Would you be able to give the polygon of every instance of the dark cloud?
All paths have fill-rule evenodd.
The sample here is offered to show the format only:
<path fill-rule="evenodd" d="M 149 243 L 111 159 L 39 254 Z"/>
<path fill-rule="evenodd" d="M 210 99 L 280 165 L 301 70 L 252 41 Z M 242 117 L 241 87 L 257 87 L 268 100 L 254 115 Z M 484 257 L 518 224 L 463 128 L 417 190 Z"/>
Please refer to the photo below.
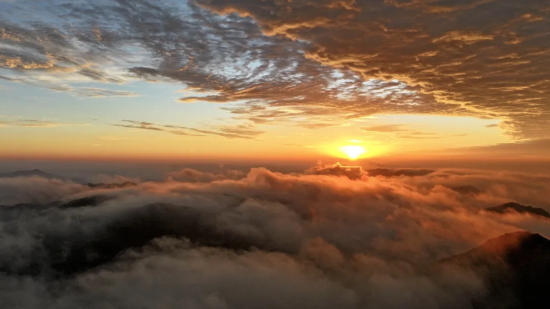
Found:
<path fill-rule="evenodd" d="M 491 207 L 487 208 L 486 211 L 490 211 L 500 213 L 514 212 L 521 213 L 525 213 L 543 217 L 550 218 L 550 214 L 545 209 L 528 206 L 523 205 L 516 203 L 507 203 L 499 206 Z"/>
<path fill-rule="evenodd" d="M 368 175 L 374 177 L 378 176 L 389 177 L 405 176 L 409 177 L 420 176 L 425 176 L 435 172 L 435 170 L 425 169 L 391 169 L 377 168 L 375 169 L 371 169 L 367 170 Z"/>

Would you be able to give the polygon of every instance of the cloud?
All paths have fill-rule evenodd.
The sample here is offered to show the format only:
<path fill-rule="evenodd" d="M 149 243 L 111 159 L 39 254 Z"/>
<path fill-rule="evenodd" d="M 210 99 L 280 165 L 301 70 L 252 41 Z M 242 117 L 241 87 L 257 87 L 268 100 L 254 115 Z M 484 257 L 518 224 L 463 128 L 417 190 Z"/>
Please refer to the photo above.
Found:
<path fill-rule="evenodd" d="M 221 174 L 217 174 L 186 168 L 176 172 L 171 172 L 167 174 L 169 180 L 185 182 L 208 182 L 226 180 L 232 179 L 237 180 L 244 178 L 247 175 L 241 171 L 235 170 L 228 170 Z"/>
<path fill-rule="evenodd" d="M 120 175 L 115 175 L 100 174 L 89 177 L 87 177 L 86 181 L 90 183 L 99 184 L 108 184 L 106 185 L 115 184 L 113 185 L 120 184 L 127 184 L 132 183 L 136 184 L 141 182 L 139 178 L 122 176 Z"/>
<path fill-rule="evenodd" d="M 163 125 L 146 122 L 142 122 L 130 120 L 123 120 L 121 121 L 130 124 L 114 124 L 114 126 L 129 128 L 148 130 L 166 132 L 178 135 L 195 136 L 214 135 L 232 139 L 232 138 L 245 139 L 254 139 L 258 136 L 266 132 L 255 130 L 253 124 L 242 124 L 233 126 L 229 125 L 222 126 L 215 128 L 218 130 L 211 130 L 194 128 L 190 127 L 170 125 Z M 200 134 L 189 133 L 188 131 L 195 132 Z"/>
<path fill-rule="evenodd" d="M 224 132 L 231 134 L 233 134 L 245 136 L 257 136 L 265 133 L 265 132 L 257 130 L 255 130 L 253 125 L 251 124 L 242 124 L 244 125 L 228 126 L 223 126 L 219 129 Z"/>
<path fill-rule="evenodd" d="M 83 186 L 73 183 L 68 183 L 64 181 L 56 179 L 47 179 L 39 177 L 16 177 L 14 178 L 0 178 L 0 205 L 9 205 L 21 203 L 33 203 L 46 204 L 86 190 Z"/>
<path fill-rule="evenodd" d="M 22 127 L 33 128 L 50 128 L 70 126 L 89 126 L 89 124 L 65 123 L 58 122 L 50 120 L 23 119 L 18 119 L 18 117 L 10 117 L 6 120 L 2 120 L 0 115 L 0 126 Z"/>
<path fill-rule="evenodd" d="M 539 157 L 546 160 L 550 159 L 548 151 L 550 144 L 550 139 L 546 138 L 541 138 L 543 139 L 526 140 L 508 143 L 501 143 L 493 145 L 460 148 L 450 149 L 448 151 L 455 154 L 479 154 L 481 153 L 499 157 L 532 157 L 534 158 Z"/>
<path fill-rule="evenodd" d="M 101 88 L 93 87 L 83 87 L 75 88 L 71 86 L 67 85 L 51 85 L 47 87 L 48 89 L 59 92 L 66 92 L 75 94 L 79 96 L 87 97 L 92 98 L 117 97 L 136 97 L 141 96 L 134 92 L 129 91 L 113 90 Z"/>
<path fill-rule="evenodd" d="M 361 166 L 346 166 L 339 164 L 341 163 L 337 163 L 332 165 L 318 165 L 309 169 L 305 171 L 306 174 L 321 175 L 344 176 L 350 179 L 360 179 L 366 173 Z"/>
<path fill-rule="evenodd" d="M 233 171 L 217 174 L 185 169 L 168 174 L 166 182 L 142 182 L 129 188 L 97 189 L 58 180 L 47 180 L 36 177 L 1 179 L 0 188 L 6 192 L 22 192 L 21 197 L 32 198 L 32 204 L 0 207 L 2 233 L 0 271 L 3 301 L 13 307 L 73 308 L 81 306 L 131 308 L 137 306 L 156 309 L 162 301 L 163 307 L 232 308 L 263 306 L 269 308 L 357 308 L 365 307 L 402 308 L 404 304 L 414 308 L 436 307 L 467 308 L 473 298 L 485 293 L 483 281 L 471 272 L 450 270 L 426 271 L 426 267 L 445 257 L 466 251 L 492 237 L 524 228 L 550 236 L 549 222 L 525 215 L 509 213 L 502 215 L 479 210 L 504 202 L 515 201 L 549 209 L 550 205 L 543 195 L 548 190 L 549 176 L 464 170 L 440 170 L 408 177 L 370 177 L 363 174 L 352 179 L 339 176 L 352 168 L 337 164 L 332 166 L 319 166 L 304 173 L 284 174 L 261 168 L 252 169 L 247 174 Z M 467 184 L 476 187 L 477 192 L 464 194 L 450 188 Z"/>
<path fill-rule="evenodd" d="M 117 90 L 112 90 L 103 88 L 95 87 L 74 87 L 68 84 L 56 83 L 50 81 L 36 80 L 32 78 L 13 78 L 2 76 L 0 76 L 0 79 L 8 80 L 13 82 L 22 83 L 32 86 L 36 86 L 46 88 L 53 91 L 58 92 L 64 92 L 74 94 L 80 96 L 93 98 L 116 97 L 137 97 L 141 95 L 131 91 Z"/>
<path fill-rule="evenodd" d="M 131 123 L 129 124 L 114 124 L 114 126 L 118 126 L 122 127 L 148 130 L 159 131 L 164 131 L 160 128 L 156 127 L 155 128 L 156 124 L 147 122 L 142 122 L 127 120 L 122 120 L 122 122 Z"/>
<path fill-rule="evenodd" d="M 169 83 L 181 83 L 193 91 L 180 102 L 202 101 L 233 104 L 225 109 L 238 119 L 258 123 L 289 123 L 310 127 L 315 123 L 332 126 L 378 113 L 451 115 L 501 119 L 501 128 L 515 137 L 532 139 L 543 137 L 550 123 L 544 98 L 549 89 L 544 81 L 547 49 L 545 37 L 550 34 L 545 27 L 544 2 L 540 1 L 524 6 L 512 0 L 469 2 L 457 1 L 390 1 L 378 0 L 367 3 L 330 0 L 312 3 L 265 1 L 260 5 L 252 1 L 199 0 L 176 4 L 104 0 L 96 5 L 81 1 L 67 3 L 54 0 L 52 7 L 43 7 L 42 17 L 29 16 L 41 22 L 23 24 L 17 19 L 33 1 L 6 4 L 0 27 L 3 43 L 0 52 L 5 79 L 65 91 L 68 81 L 76 94 L 86 96 L 136 96 L 133 92 L 74 87 L 80 82 L 127 83 L 141 79 Z M 356 41 L 355 37 L 364 37 L 363 42 Z M 414 138 L 432 138 L 415 134 Z"/>
<path fill-rule="evenodd" d="M 172 134 L 186 136 L 205 136 L 203 135 L 189 133 L 179 130 L 166 129 L 172 127 L 168 126 L 164 126 L 152 123 L 147 122 L 143 122 L 128 120 L 123 120 L 121 121 L 130 124 L 112 124 L 115 126 L 134 129 L 138 129 L 156 131 L 172 133 Z"/>
<path fill-rule="evenodd" d="M 407 131 L 406 126 L 407 125 L 397 124 L 388 124 L 386 125 L 376 125 L 365 127 L 363 129 L 364 131 L 371 132 L 387 133 L 396 132 L 402 132 Z"/>
<path fill-rule="evenodd" d="M 375 125 L 364 127 L 361 129 L 367 132 L 370 132 L 386 134 L 391 134 L 393 138 L 408 139 L 435 139 L 442 138 L 450 135 L 443 135 L 436 133 L 428 132 L 424 132 L 410 129 L 408 125 L 400 124 L 386 124 L 382 125 Z M 458 135 L 451 135 L 451 137 L 457 137 L 464 136 L 460 134 Z"/>
<path fill-rule="evenodd" d="M 77 72 L 78 73 L 85 76 L 97 81 L 104 82 L 117 83 L 121 83 L 123 80 L 119 78 L 106 76 L 101 72 L 100 71 L 88 68 L 84 68 Z"/>
<path fill-rule="evenodd" d="M 548 46 L 546 38 L 550 33 L 545 25 L 547 6 L 544 1 L 536 1 L 525 7 L 512 0 L 494 1 L 383 1 L 354 2 L 354 10 L 341 7 L 326 11 L 321 4 L 273 1 L 264 1 L 261 5 L 253 1 L 196 0 L 199 5 L 222 14 L 235 14 L 252 17 L 260 26 L 265 35 L 280 35 L 309 42 L 306 56 L 325 65 L 349 69 L 361 75 L 365 80 L 374 79 L 388 81 L 395 79 L 403 82 L 423 95 L 416 100 L 417 106 L 404 105 L 399 108 L 403 113 L 424 109 L 427 113 L 468 114 L 483 117 L 506 119 L 508 133 L 529 138 L 544 137 L 540 127 L 548 129 L 549 121 L 543 94 L 549 91 L 548 84 L 539 81 L 546 79 L 538 68 L 550 65 L 547 59 Z M 322 1 L 335 5 L 339 1 Z M 356 37 L 365 38 L 357 42 Z"/>
<path fill-rule="evenodd" d="M 55 0 L 51 7 L 42 7 L 42 17 L 29 15 L 40 22 L 23 24 L 17 19 L 33 1 L 6 4 L 0 27 L 2 35 L 1 63 L 4 69 L 14 74 L 5 75 L 5 79 L 57 89 L 68 89 L 62 84 L 79 82 L 124 83 L 139 79 L 184 84 L 196 94 L 181 98 L 181 102 L 205 101 L 219 103 L 233 102 L 232 107 L 224 108 L 237 118 L 258 123 L 293 123 L 308 127 L 314 122 L 329 126 L 379 113 L 405 113 L 468 116 L 502 119 L 501 129 L 518 138 L 542 138 L 550 124 L 544 93 L 549 92 L 543 68 L 548 65 L 546 37 L 550 34 L 545 26 L 544 1 L 538 1 L 524 7 L 513 0 L 493 1 L 390 1 L 378 0 L 366 3 L 330 0 L 313 3 L 266 1 L 259 5 L 254 1 L 199 0 L 177 4 L 159 4 L 144 0 L 135 2 L 105 0 L 95 5 L 82 1 L 68 3 Z M 132 92 L 83 89 L 74 92 L 86 96 L 135 96 Z M 360 43 L 355 37 L 365 37 Z M 63 23 L 74 25 L 63 28 Z"/>
<path fill-rule="evenodd" d="M 72 85 L 80 82 L 125 83 L 139 79 L 184 84 L 196 94 L 182 98 L 181 102 L 205 101 L 219 103 L 237 103 L 226 109 L 238 119 L 260 123 L 291 123 L 311 127 L 311 123 L 322 123 L 329 126 L 376 113 L 397 113 L 408 112 L 425 113 L 440 112 L 442 108 L 434 105 L 435 101 L 415 88 L 397 80 L 364 79 L 361 75 L 348 69 L 322 64 L 308 56 L 312 43 L 282 36 L 266 36 L 253 18 L 234 15 L 219 15 L 191 2 L 177 5 L 157 4 L 150 1 L 103 1 L 97 5 L 81 1 L 67 3 L 53 0 L 55 9 L 43 7 L 41 22 L 25 25 L 5 14 L 1 28 L 6 34 L 2 52 L 13 56 L 24 57 L 13 50 L 25 49 L 25 62 L 51 66 L 48 70 L 32 70 L 19 67 L 5 67 L 14 73 L 12 80 L 63 91 L 69 90 L 65 84 L 69 81 Z M 358 6 L 348 1 L 333 2 L 328 1 L 321 5 L 315 5 L 315 13 L 330 10 L 342 18 L 358 13 Z M 10 5 L 8 10 L 22 14 L 32 1 Z M 101 96 L 131 96 L 131 93 L 101 91 Z M 84 89 L 75 93 L 86 96 L 100 96 L 97 91 Z M 302 26 L 298 23 L 272 31 L 300 30 Z M 305 23 L 310 26 L 325 24 L 328 16 Z M 445 111 L 461 113 L 459 107 L 447 106 Z M 70 23 L 72 27 L 62 27 L 63 22 Z M 46 36 L 45 40 L 36 40 L 39 35 Z"/>
<path fill-rule="evenodd" d="M 113 90 L 98 88 L 80 88 L 76 90 L 76 93 L 82 96 L 97 98 L 102 97 L 135 97 L 139 96 L 139 95 L 133 92 L 127 91 L 123 91 Z"/>
<path fill-rule="evenodd" d="M 0 75 L 0 80 L 13 81 L 13 80 L 12 78 Z"/>
<path fill-rule="evenodd" d="M 437 139 L 442 138 L 445 136 L 435 133 L 434 133 L 413 131 L 408 133 L 402 134 L 397 134 L 396 136 L 397 138 L 410 139 Z M 457 137 L 464 136 L 466 135 L 454 135 L 454 137 Z"/>
<path fill-rule="evenodd" d="M 338 124 L 334 123 L 299 123 L 298 126 L 309 129 L 327 128 L 328 127 L 338 126 Z"/>

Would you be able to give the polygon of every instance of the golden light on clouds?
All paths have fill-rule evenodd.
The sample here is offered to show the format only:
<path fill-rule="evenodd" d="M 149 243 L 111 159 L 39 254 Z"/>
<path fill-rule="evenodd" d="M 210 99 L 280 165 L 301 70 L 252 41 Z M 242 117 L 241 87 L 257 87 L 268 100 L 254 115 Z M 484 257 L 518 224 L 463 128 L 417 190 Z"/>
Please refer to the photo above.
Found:
<path fill-rule="evenodd" d="M 352 146 L 350 145 L 346 146 L 342 146 L 340 149 L 340 151 L 341 151 L 347 155 L 350 159 L 354 160 L 356 159 L 367 151 L 364 147 L 355 145 Z"/>

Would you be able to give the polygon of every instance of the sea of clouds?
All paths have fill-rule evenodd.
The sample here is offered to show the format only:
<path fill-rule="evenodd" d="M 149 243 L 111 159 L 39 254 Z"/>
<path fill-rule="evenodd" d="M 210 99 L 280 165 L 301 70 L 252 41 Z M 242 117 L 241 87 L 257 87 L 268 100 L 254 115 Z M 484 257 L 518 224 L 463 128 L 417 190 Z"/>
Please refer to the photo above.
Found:
<path fill-rule="evenodd" d="M 138 182 L 134 185 L 108 189 L 79 184 L 67 180 L 32 177 L 0 178 L 0 254 L 0 308 L 463 308 L 469 308 L 472 298 L 482 297 L 486 289 L 482 280 L 470 271 L 441 266 L 437 261 L 466 251 L 504 233 L 524 230 L 550 237 L 550 221 L 527 214 L 486 212 L 485 208 L 513 202 L 549 209 L 550 204 L 545 195 L 550 189 L 550 177 L 544 175 L 466 170 L 371 170 L 334 164 L 316 166 L 302 173 L 277 173 L 260 167 L 246 172 L 228 170 L 219 174 L 188 169 L 168 173 L 162 182 Z M 122 175 L 109 179 L 126 180 Z"/>

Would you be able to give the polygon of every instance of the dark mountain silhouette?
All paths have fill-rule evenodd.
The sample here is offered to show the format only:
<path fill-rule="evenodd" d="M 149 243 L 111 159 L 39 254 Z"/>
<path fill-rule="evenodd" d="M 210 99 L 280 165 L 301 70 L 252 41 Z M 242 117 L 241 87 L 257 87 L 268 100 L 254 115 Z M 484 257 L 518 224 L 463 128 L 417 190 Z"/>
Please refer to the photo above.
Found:
<path fill-rule="evenodd" d="M 40 177 L 48 179 L 56 179 L 65 180 L 65 178 L 61 176 L 49 173 L 43 171 L 38 169 L 33 169 L 35 170 L 17 171 L 9 173 L 2 173 L 0 174 L 0 178 L 6 178 L 25 177 Z"/>
<path fill-rule="evenodd" d="M 476 187 L 471 185 L 462 185 L 464 186 L 460 186 L 450 187 L 452 190 L 462 194 L 471 194 L 473 195 L 480 194 L 482 191 Z"/>
<path fill-rule="evenodd" d="M 550 213 L 543 209 L 535 207 L 522 205 L 517 203 L 511 202 L 512 203 L 507 203 L 499 206 L 487 208 L 485 209 L 488 211 L 500 213 L 506 213 L 510 211 L 514 211 L 520 213 L 527 213 L 531 214 L 545 217 L 550 219 Z"/>
<path fill-rule="evenodd" d="M 63 208 L 75 208 L 92 206 L 96 206 L 101 204 L 113 198 L 108 196 L 102 195 L 94 195 L 96 196 L 91 196 L 75 199 L 63 204 L 58 205 L 58 207 Z"/>
<path fill-rule="evenodd" d="M 92 183 L 88 183 L 87 186 L 94 189 L 117 189 L 130 187 L 138 185 L 137 184 L 133 182 L 125 181 L 127 182 L 110 184 L 106 183 L 98 183 L 96 184 Z"/>
<path fill-rule="evenodd" d="M 0 173 L 0 178 L 5 178 L 28 177 L 40 177 L 48 179 L 57 179 L 66 181 L 70 180 L 65 177 L 58 175 L 46 172 L 39 169 L 30 170 L 18 171 L 7 173 Z M 121 183 L 86 183 L 83 178 L 72 178 L 71 181 L 85 185 L 93 189 L 117 189 L 130 187 L 138 185 L 136 183 L 128 181 Z"/>
<path fill-rule="evenodd" d="M 126 214 L 114 220 L 106 220 L 100 224 L 102 228 L 91 230 L 75 228 L 72 233 L 63 234 L 57 233 L 55 229 L 49 230 L 39 236 L 36 252 L 41 258 L 16 261 L 0 258 L 0 274 L 52 278 L 60 278 L 80 273 L 111 262 L 119 255 L 130 249 L 138 250 L 155 239 L 165 237 L 184 238 L 190 240 L 193 244 L 225 248 L 238 251 L 257 248 L 262 250 L 284 252 L 283 248 L 259 238 L 251 237 L 225 232 L 216 228 L 217 224 L 216 217 L 190 207 L 163 203 L 155 203 L 128 210 Z M 20 204 L 12 207 L 0 207 L 0 214 L 11 220 L 20 220 L 37 212 L 54 213 L 80 207 L 106 207 L 101 204 L 110 198 L 102 195 L 77 199 L 64 204 L 57 202 L 46 205 Z M 91 224 L 88 219 L 73 219 L 82 220 L 84 225 Z"/>
<path fill-rule="evenodd" d="M 473 307 L 478 308 L 550 308 L 550 266 L 550 241 L 540 235 L 521 231 L 523 232 L 509 233 L 488 241 L 484 244 L 465 253 L 442 260 L 441 265 L 463 268 L 473 271 L 483 279 L 487 289 L 486 295 L 473 301 Z"/>

